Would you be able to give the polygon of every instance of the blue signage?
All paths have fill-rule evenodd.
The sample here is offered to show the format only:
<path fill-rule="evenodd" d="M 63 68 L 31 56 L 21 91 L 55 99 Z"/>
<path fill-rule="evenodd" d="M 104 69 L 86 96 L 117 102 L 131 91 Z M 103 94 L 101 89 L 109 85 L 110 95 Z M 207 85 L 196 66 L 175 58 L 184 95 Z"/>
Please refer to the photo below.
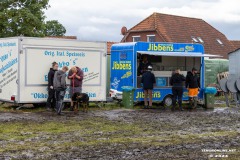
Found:
<path fill-rule="evenodd" d="M 167 86 L 167 77 L 157 77 L 156 80 L 156 84 L 158 87 L 162 87 Z"/>

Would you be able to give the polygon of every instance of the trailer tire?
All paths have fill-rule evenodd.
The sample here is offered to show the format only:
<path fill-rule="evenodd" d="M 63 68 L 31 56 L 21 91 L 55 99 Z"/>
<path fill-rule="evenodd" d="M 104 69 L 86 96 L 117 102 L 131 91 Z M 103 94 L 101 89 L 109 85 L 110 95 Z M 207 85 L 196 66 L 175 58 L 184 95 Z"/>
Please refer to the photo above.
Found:
<path fill-rule="evenodd" d="M 172 95 L 168 95 L 164 97 L 163 102 L 162 102 L 164 106 L 169 107 L 172 105 L 173 100 Z"/>

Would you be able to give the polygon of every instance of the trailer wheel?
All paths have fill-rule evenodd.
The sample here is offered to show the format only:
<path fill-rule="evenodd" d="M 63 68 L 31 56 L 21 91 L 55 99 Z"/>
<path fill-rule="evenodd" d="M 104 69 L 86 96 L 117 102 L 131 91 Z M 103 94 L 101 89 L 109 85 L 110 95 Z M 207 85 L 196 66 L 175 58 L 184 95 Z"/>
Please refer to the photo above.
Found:
<path fill-rule="evenodd" d="M 171 95 L 167 95 L 163 100 L 163 105 L 169 107 L 172 105 L 173 101 L 173 99 Z"/>

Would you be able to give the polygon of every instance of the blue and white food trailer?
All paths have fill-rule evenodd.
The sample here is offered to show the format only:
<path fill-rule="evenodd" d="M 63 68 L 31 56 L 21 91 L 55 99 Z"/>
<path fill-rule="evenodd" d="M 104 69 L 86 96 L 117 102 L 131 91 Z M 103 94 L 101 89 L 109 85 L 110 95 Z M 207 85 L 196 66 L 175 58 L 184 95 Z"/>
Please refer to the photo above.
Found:
<path fill-rule="evenodd" d="M 111 91 L 115 91 L 117 93 L 122 93 L 122 86 L 131 86 L 135 88 L 134 99 L 135 102 L 144 100 L 143 90 L 141 86 L 141 75 L 137 75 L 137 69 L 141 60 L 143 55 L 147 55 L 149 60 L 152 64 L 153 68 L 153 72 L 156 78 L 156 83 L 154 87 L 153 94 L 153 101 L 158 102 L 162 102 L 168 106 L 172 104 L 172 92 L 170 84 L 170 78 L 174 69 L 180 68 L 183 75 L 186 77 L 187 71 L 191 71 L 192 67 L 198 68 L 200 75 L 200 82 L 199 101 L 203 103 L 204 95 L 204 57 L 217 57 L 214 55 L 204 54 L 204 49 L 203 45 L 199 44 L 172 43 L 131 42 L 129 43 L 124 43 L 114 44 L 111 49 L 111 73 L 110 77 L 111 81 L 110 85 Z M 188 100 L 188 92 L 186 88 L 184 91 L 183 100 Z"/>
<path fill-rule="evenodd" d="M 60 69 L 64 66 L 68 66 L 70 68 L 73 66 L 78 66 L 84 71 L 83 92 L 88 94 L 91 102 L 97 102 L 106 101 L 107 61 L 107 46 L 106 42 L 92 42 L 72 40 L 63 39 L 45 38 L 19 37 L 13 37 L 11 38 L 4 38 L 0 39 L 0 101 L 14 103 L 18 105 L 26 104 L 30 103 L 36 105 L 46 102 L 48 96 L 47 92 L 48 78 L 48 72 L 52 62 L 57 61 Z M 69 86 L 65 96 L 65 101 L 70 101 Z M 67 80 L 67 84 L 69 84 L 70 80 Z"/>

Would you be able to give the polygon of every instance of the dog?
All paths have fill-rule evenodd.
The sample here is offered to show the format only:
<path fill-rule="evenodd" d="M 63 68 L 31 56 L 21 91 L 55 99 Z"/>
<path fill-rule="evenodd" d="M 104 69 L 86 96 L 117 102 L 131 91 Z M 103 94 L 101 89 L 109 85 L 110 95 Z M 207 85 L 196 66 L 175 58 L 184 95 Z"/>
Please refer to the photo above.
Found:
<path fill-rule="evenodd" d="M 88 94 L 84 93 L 81 93 L 78 92 L 74 93 L 72 97 L 72 101 L 74 102 L 74 112 L 77 113 L 78 111 L 79 106 L 82 106 L 83 108 L 83 112 L 88 112 L 89 102 L 89 98 Z"/>

